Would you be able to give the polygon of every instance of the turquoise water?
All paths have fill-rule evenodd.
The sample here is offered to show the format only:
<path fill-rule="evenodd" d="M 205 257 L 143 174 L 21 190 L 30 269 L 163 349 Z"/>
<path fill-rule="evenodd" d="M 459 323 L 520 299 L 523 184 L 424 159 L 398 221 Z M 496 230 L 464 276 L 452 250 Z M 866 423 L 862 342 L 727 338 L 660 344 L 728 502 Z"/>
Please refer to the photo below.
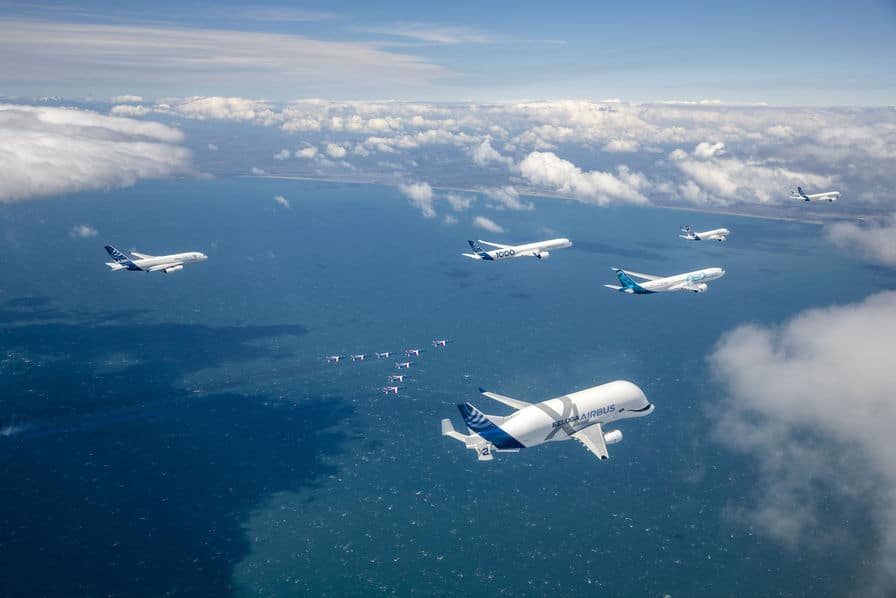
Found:
<path fill-rule="evenodd" d="M 792 551 L 770 542 L 738 514 L 756 503 L 751 459 L 732 455 L 712 438 L 713 416 L 721 395 L 704 361 L 721 334 L 743 322 L 777 323 L 809 307 L 854 301 L 895 283 L 893 272 L 865 265 L 829 245 L 816 225 L 638 208 L 599 209 L 566 201 L 537 200 L 533 213 L 474 209 L 456 225 L 424 219 L 391 188 L 258 179 L 143 183 L 133 188 L 0 207 L 0 488 L 0 569 L 9 595 L 196 595 L 543 594 L 553 592 L 649 596 L 841 595 L 866 576 L 876 538 L 859 505 L 828 504 L 831 521 L 849 521 L 855 540 L 819 551 Z M 505 414 L 509 409 L 476 395 L 480 385 L 523 400 L 538 400 L 619 378 L 637 382 L 657 407 L 652 417 L 620 423 L 625 439 L 600 463 L 576 443 L 555 444 L 479 463 L 459 443 L 439 436 L 439 419 L 458 416 L 454 404 L 469 400 L 485 412 Z M 663 275 L 720 265 L 728 272 L 706 292 L 630 297 L 601 287 L 614 281 L 611 265 Z M 509 242 L 567 235 L 576 245 L 553 253 L 549 261 L 472 262 L 459 256 L 471 236 Z M 104 244 L 150 253 L 202 250 L 210 259 L 170 276 L 106 271 Z M 405 349 L 425 348 L 398 397 L 380 393 L 395 360 L 325 365 L 323 355 Z M 728 243 L 686 243 L 676 236 L 684 221 L 702 229 L 725 225 L 733 231 Z M 487 214 L 508 230 L 501 236 L 469 227 L 470 214 Z M 96 239 L 72 239 L 67 230 L 84 222 L 100 230 Z M 293 209 L 278 208 L 271 197 L 285 194 Z M 445 350 L 430 347 L 433 337 L 452 340 Z"/>

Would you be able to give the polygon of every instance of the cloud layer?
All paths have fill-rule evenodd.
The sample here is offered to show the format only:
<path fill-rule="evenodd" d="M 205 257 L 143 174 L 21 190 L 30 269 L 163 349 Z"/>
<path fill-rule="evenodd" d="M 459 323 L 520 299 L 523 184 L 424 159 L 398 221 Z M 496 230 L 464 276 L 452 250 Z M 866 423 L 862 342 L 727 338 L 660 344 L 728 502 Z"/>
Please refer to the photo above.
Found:
<path fill-rule="evenodd" d="M 179 144 L 184 138 L 179 130 L 159 123 L 107 116 L 86 110 L 12 105 L 0 105 L 0 202 L 27 199 L 70 192 L 131 185 L 139 179 L 163 177 L 190 172 L 190 152 Z"/>
<path fill-rule="evenodd" d="M 748 516 L 765 533 L 795 548 L 817 545 L 825 539 L 838 542 L 842 524 L 824 519 L 822 511 L 830 502 L 830 495 L 858 502 L 870 511 L 880 535 L 876 564 L 869 568 L 875 577 L 866 592 L 886 597 L 896 591 L 896 438 L 896 401 L 892 400 L 896 380 L 892 362 L 896 346 L 896 292 L 882 292 L 856 304 L 807 311 L 778 327 L 745 325 L 724 336 L 709 360 L 728 397 L 713 412 L 719 416 L 715 436 L 731 449 L 749 457 L 759 470 L 761 482 Z"/>
<path fill-rule="evenodd" d="M 867 259 L 882 265 L 896 267 L 896 212 L 889 215 L 870 222 L 865 227 L 852 222 L 842 222 L 833 224 L 827 227 L 827 237 L 838 246 L 857 251 Z"/>

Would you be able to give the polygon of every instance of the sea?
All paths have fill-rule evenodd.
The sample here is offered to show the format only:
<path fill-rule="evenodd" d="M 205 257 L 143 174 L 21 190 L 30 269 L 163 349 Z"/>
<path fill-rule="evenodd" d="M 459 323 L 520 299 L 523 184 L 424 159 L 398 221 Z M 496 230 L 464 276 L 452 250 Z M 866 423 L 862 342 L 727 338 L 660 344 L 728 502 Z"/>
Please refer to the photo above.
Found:
<path fill-rule="evenodd" d="M 535 197 L 533 211 L 491 209 L 480 198 L 469 211 L 456 212 L 436 198 L 437 218 L 426 218 L 393 187 L 263 177 L 145 181 L 129 187 L 0 205 L 0 596 L 512 596 L 579 595 L 667 597 L 842 596 L 868 576 L 877 536 L 863 509 L 831 499 L 820 525 L 847 525 L 856 541 L 815 551 L 778 544 L 753 526 L 747 514 L 757 505 L 757 462 L 729 450 L 714 429 L 726 396 L 707 359 L 723 334 L 741 324 L 775 325 L 808 308 L 853 302 L 896 283 L 896 275 L 832 246 L 818 224 L 641 207 L 599 207 L 571 201 Z M 531 402 L 619 379 L 636 382 L 657 408 L 650 417 L 620 422 L 624 438 L 602 463 L 576 442 L 554 443 L 480 462 L 462 444 L 440 435 L 440 419 L 450 418 L 463 429 L 456 405 L 469 401 L 485 412 L 506 416 L 511 409 L 479 395 L 479 387 Z M 716 265 L 728 272 L 705 292 L 631 296 L 602 287 L 616 282 L 611 266 L 665 276 Z M 151 254 L 202 251 L 210 258 L 172 274 L 109 271 L 104 244 Z M 566 236 L 575 244 L 542 260 L 475 261 L 463 257 L 469 239 L 516 243 Z M 727 242 L 685 242 L 677 236 L 686 222 L 698 230 L 726 226 L 733 232 Z M 382 394 L 399 355 L 419 347 L 398 395 Z M 499 234 L 472 227 L 473 215 L 486 215 L 505 230 Z M 325 355 L 363 354 L 365 361 L 326 363 Z M 95 228 L 96 236 L 76 234 L 79 224 Z"/>

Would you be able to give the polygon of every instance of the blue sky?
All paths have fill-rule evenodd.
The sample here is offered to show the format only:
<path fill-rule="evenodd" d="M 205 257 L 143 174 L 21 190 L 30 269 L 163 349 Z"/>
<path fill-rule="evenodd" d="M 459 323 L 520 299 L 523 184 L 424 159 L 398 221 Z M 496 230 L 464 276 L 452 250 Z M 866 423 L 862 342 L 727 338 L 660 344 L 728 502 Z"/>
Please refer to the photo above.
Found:
<path fill-rule="evenodd" d="M 896 102 L 896 4 L 883 2 L 751 3 L 749 7 L 719 2 L 663 3 L 512 3 L 328 2 L 247 4 L 222 2 L 210 7 L 192 3 L 162 1 L 135 7 L 109 2 L 0 3 L 0 73 L 4 95 L 49 95 L 97 97 L 131 92 L 145 96 L 224 95 L 276 99 L 315 97 L 338 99 L 472 100 L 481 101 L 529 98 L 622 99 L 632 101 L 672 99 L 716 99 L 736 103 L 767 102 L 782 105 L 889 105 Z"/>

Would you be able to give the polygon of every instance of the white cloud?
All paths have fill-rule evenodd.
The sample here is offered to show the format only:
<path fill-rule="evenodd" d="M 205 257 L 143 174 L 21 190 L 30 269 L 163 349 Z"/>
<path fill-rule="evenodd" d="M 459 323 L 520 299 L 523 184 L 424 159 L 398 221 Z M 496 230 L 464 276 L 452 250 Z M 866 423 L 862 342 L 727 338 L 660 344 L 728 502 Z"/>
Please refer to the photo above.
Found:
<path fill-rule="evenodd" d="M 481 44 L 492 43 L 498 39 L 493 34 L 467 27 L 453 27 L 437 26 L 421 23 L 398 23 L 388 27 L 365 27 L 358 30 L 368 33 L 374 33 L 410 39 L 429 43 L 450 45 L 463 44 Z"/>
<path fill-rule="evenodd" d="M 483 193 L 494 202 L 490 207 L 497 209 L 522 210 L 535 210 L 533 202 L 524 202 L 520 200 L 520 196 L 517 190 L 512 186 L 502 186 L 504 187 L 488 188 L 481 189 Z"/>
<path fill-rule="evenodd" d="M 138 95 L 118 95 L 110 98 L 110 102 L 117 104 L 120 103 L 138 103 L 143 101 L 143 97 Z"/>
<path fill-rule="evenodd" d="M 400 184 L 399 189 L 403 195 L 409 198 L 414 206 L 421 210 L 424 217 L 429 218 L 433 218 L 437 215 L 433 205 L 434 194 L 430 185 L 425 182 L 418 182 L 409 184 Z"/>
<path fill-rule="evenodd" d="M 347 151 L 343 146 L 333 143 L 329 143 L 326 147 L 326 152 L 331 158 L 336 159 L 340 159 L 346 157 Z"/>
<path fill-rule="evenodd" d="M 838 246 L 856 250 L 871 261 L 888 266 L 896 266 L 896 212 L 877 220 L 873 220 L 863 227 L 851 222 L 839 222 L 828 226 L 826 230 L 828 238 Z"/>
<path fill-rule="evenodd" d="M 286 160 L 292 156 L 292 152 L 287 149 L 282 149 L 272 157 L 276 160 Z"/>
<path fill-rule="evenodd" d="M 550 188 L 558 192 L 571 194 L 580 199 L 590 201 L 603 206 L 614 200 L 620 200 L 633 203 L 649 203 L 641 190 L 647 187 L 647 179 L 639 173 L 633 173 L 625 166 L 619 166 L 616 175 L 607 172 L 593 171 L 584 172 L 572 163 L 557 156 L 550 152 L 532 152 L 520 163 L 520 171 L 523 177 L 533 184 Z"/>
<path fill-rule="evenodd" d="M 0 105 L 0 202 L 117 186 L 128 186 L 140 179 L 165 177 L 190 172 L 190 152 L 179 145 L 184 137 L 179 130 L 159 123 L 109 116 L 86 110 L 15 105 Z"/>
<path fill-rule="evenodd" d="M 640 145 L 637 140 L 614 138 L 607 142 L 602 148 L 602 151 L 614 153 L 626 153 L 639 151 Z"/>
<path fill-rule="evenodd" d="M 317 148 L 313 146 L 309 146 L 302 149 L 298 150 L 294 154 L 296 158 L 311 159 L 315 157 L 318 153 Z"/>
<path fill-rule="evenodd" d="M 272 198 L 277 204 L 285 208 L 290 209 L 291 207 L 289 200 L 282 195 L 276 195 Z"/>
<path fill-rule="evenodd" d="M 88 225 L 83 224 L 74 226 L 70 229 L 69 234 L 72 238 L 91 238 L 97 236 L 98 232 L 96 229 Z"/>
<path fill-rule="evenodd" d="M 254 100 L 236 97 L 213 97 L 196 96 L 177 100 L 173 100 L 161 105 L 157 105 L 156 110 L 160 112 L 170 111 L 182 116 L 199 120 L 209 120 L 254 121 L 259 120 L 263 122 L 274 118 L 274 113 L 269 103 L 262 100 Z"/>
<path fill-rule="evenodd" d="M 219 148 L 216 144 L 212 143 L 208 143 L 207 146 L 208 150 L 211 151 L 217 151 L 220 149 Z"/>
<path fill-rule="evenodd" d="M 827 517 L 831 493 L 867 507 L 881 538 L 864 546 L 876 551 L 876 563 L 865 568 L 873 578 L 871 588 L 859 588 L 859 594 L 892 596 L 896 590 L 896 436 L 896 402 L 892 399 L 895 382 L 892 359 L 896 351 L 896 291 L 876 294 L 859 303 L 806 311 L 779 327 L 743 325 L 723 337 L 709 361 L 728 396 L 712 410 L 719 417 L 715 436 L 732 450 L 745 454 L 759 471 L 761 481 L 755 492 L 756 505 L 743 512 L 762 531 L 796 549 L 816 545 L 824 536 L 836 542 L 839 534 L 847 533 L 840 520 Z"/>
<path fill-rule="evenodd" d="M 110 114 L 118 116 L 144 116 L 153 113 L 154 109 L 141 105 L 122 104 L 113 106 L 110 110 Z"/>
<path fill-rule="evenodd" d="M 719 142 L 711 145 L 709 142 L 700 142 L 695 148 L 693 154 L 697 159 L 707 159 L 724 153 L 724 143 Z"/>
<path fill-rule="evenodd" d="M 455 211 L 462 211 L 470 208 L 474 200 L 474 197 L 453 192 L 449 192 L 444 197 Z"/>
<path fill-rule="evenodd" d="M 257 176 L 261 176 L 266 175 L 266 171 L 263 169 L 254 166 L 250 168 L 250 173 L 253 175 Z"/>
<path fill-rule="evenodd" d="M 473 221 L 474 226 L 481 228 L 489 232 L 498 233 L 503 233 L 504 231 L 503 227 L 502 227 L 489 218 L 481 216 L 476 216 Z"/>
<path fill-rule="evenodd" d="M 447 214 L 444 218 L 444 223 L 448 225 L 453 225 L 458 223 L 458 219 L 454 216 L 450 214 Z"/>
<path fill-rule="evenodd" d="M 491 137 L 486 137 L 481 143 L 473 148 L 470 153 L 473 160 L 477 165 L 484 166 L 494 162 L 505 164 L 509 169 L 513 164 L 512 158 L 504 156 L 491 146 Z"/>

